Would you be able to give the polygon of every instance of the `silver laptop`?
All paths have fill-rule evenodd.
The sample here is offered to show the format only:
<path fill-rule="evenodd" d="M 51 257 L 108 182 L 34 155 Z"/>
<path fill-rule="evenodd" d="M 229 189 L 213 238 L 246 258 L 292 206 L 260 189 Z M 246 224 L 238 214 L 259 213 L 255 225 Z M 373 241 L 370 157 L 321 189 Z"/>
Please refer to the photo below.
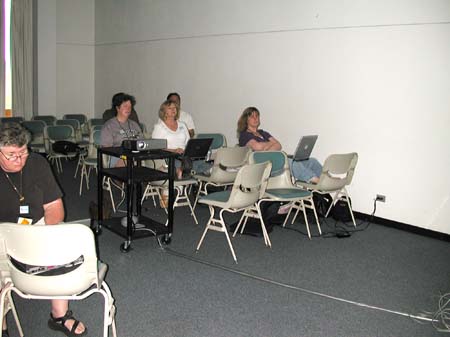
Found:
<path fill-rule="evenodd" d="M 295 152 L 293 156 L 293 160 L 297 161 L 308 160 L 310 156 L 318 137 L 318 135 L 311 135 L 307 136 L 303 136 L 300 140 L 298 144 Z"/>

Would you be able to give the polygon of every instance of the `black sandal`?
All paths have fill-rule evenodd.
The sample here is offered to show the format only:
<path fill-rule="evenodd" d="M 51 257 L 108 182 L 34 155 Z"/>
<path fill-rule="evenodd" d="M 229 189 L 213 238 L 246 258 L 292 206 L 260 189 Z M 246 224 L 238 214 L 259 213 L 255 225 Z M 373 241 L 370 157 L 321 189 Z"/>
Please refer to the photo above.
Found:
<path fill-rule="evenodd" d="M 5 337 L 9 337 L 8 329 L 2 329 L 2 335 L 0 336 Z"/>
<path fill-rule="evenodd" d="M 75 332 L 80 322 L 73 317 L 73 314 L 71 310 L 68 310 L 64 316 L 58 318 L 54 318 L 52 314 L 50 312 L 50 318 L 48 322 L 48 327 L 53 330 L 63 332 L 66 336 L 71 337 L 83 336 L 87 333 L 87 329 L 85 326 L 85 330 L 81 333 L 78 334 Z M 74 320 L 74 324 L 70 330 L 65 326 L 65 321 L 73 319 Z"/>

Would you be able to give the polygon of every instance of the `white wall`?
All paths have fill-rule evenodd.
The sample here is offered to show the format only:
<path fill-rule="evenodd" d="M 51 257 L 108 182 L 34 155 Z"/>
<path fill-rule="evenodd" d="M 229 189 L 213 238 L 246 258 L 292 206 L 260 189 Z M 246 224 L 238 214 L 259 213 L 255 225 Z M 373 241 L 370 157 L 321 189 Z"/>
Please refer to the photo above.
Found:
<path fill-rule="evenodd" d="M 156 119 L 156 111 L 168 92 L 175 90 L 182 94 L 182 107 L 194 115 L 198 132 L 223 132 L 231 145 L 236 142 L 235 131 L 238 116 L 246 106 L 256 105 L 262 113 L 262 126 L 280 140 L 287 152 L 292 151 L 301 135 L 316 133 L 320 135 L 313 154 L 323 161 L 329 153 L 358 151 L 360 158 L 351 191 L 355 210 L 371 214 L 375 193 L 387 195 L 387 204 L 378 204 L 377 216 L 450 234 L 449 176 L 447 172 L 450 165 L 448 127 L 450 123 L 450 2 L 445 0 L 421 1 L 330 1 L 267 0 L 263 1 L 184 1 L 146 0 L 120 1 L 96 0 L 95 23 L 96 42 L 95 85 L 97 116 L 109 105 L 112 94 L 121 90 L 134 94 L 138 100 L 137 111 L 150 130 Z"/>
<path fill-rule="evenodd" d="M 95 33 L 94 29 L 95 11 L 95 5 L 94 0 L 38 0 L 38 96 L 39 114 L 51 114 L 61 117 L 65 114 L 74 113 L 84 113 L 90 116 L 94 116 L 94 105 L 95 91 L 94 87 L 95 65 Z"/>
<path fill-rule="evenodd" d="M 120 90 L 136 95 L 138 113 L 150 130 L 156 119 L 156 111 L 168 92 L 175 90 L 181 93 L 183 108 L 194 114 L 198 132 L 223 132 L 231 145 L 236 142 L 235 131 L 237 118 L 246 106 L 256 105 L 262 113 L 262 126 L 279 139 L 288 153 L 292 151 L 301 135 L 318 133 L 319 139 L 313 154 L 322 161 L 329 153 L 358 151 L 360 159 L 351 190 L 355 210 L 370 214 L 375 193 L 386 194 L 387 203 L 378 205 L 377 216 L 450 234 L 449 174 L 449 137 L 445 129 L 450 125 L 450 2 L 446 0 L 348 1 L 252 0 L 243 1 L 105 0 L 38 0 L 39 58 L 39 114 L 62 114 L 83 112 L 98 116 L 110 105 L 111 96 Z"/>

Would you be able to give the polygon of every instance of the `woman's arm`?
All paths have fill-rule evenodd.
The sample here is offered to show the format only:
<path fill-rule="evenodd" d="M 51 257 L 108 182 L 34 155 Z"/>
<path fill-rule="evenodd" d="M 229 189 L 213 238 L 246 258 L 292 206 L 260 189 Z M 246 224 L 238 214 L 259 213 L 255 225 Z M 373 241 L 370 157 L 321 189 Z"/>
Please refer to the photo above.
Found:
<path fill-rule="evenodd" d="M 57 224 L 63 221 L 64 219 L 64 210 L 63 203 L 61 198 L 59 198 L 49 203 L 43 205 L 44 211 L 44 216 L 45 224 L 50 225 Z"/>
<path fill-rule="evenodd" d="M 267 151 L 271 150 L 276 151 L 281 150 L 281 144 L 274 137 L 270 137 L 272 138 L 269 138 L 269 141 L 263 142 L 259 142 L 254 139 L 249 140 L 246 145 L 246 146 L 250 147 L 253 151 Z"/>

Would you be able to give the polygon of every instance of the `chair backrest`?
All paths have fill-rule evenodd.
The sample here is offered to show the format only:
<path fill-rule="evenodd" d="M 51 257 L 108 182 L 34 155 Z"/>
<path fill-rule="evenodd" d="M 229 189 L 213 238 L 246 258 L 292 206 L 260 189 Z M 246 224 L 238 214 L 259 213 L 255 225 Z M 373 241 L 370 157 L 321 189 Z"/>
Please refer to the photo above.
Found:
<path fill-rule="evenodd" d="M 92 127 L 98 125 L 102 126 L 104 123 L 103 119 L 101 118 L 92 118 L 88 120 L 89 129 L 92 129 Z"/>
<path fill-rule="evenodd" d="M 90 134 L 89 144 L 88 151 L 88 158 L 97 158 L 97 150 L 101 145 L 101 130 L 96 130 L 94 129 Z"/>
<path fill-rule="evenodd" d="M 25 118 L 18 116 L 14 117 L 2 117 L 0 120 L 1 123 L 19 123 L 19 124 L 23 122 Z"/>
<path fill-rule="evenodd" d="M 330 190 L 336 190 L 341 188 L 351 183 L 358 160 L 358 154 L 354 152 L 353 153 L 341 154 L 332 154 L 325 160 L 321 174 L 317 185 L 317 189 Z"/>
<path fill-rule="evenodd" d="M 67 224 L 40 226 L 36 225 L 32 226 L 20 225 L 9 223 L 1 223 L 0 228 L 0 264 L 2 269 L 7 264 L 9 274 L 14 286 L 26 294 L 40 296 L 70 296 L 87 289 L 93 284 L 99 285 L 97 266 L 97 259 L 93 232 L 89 227 L 79 224 Z M 31 274 L 19 269 L 16 265 L 11 262 L 11 258 L 19 262 L 30 266 L 47 267 L 68 265 L 82 256 L 83 262 L 69 272 L 58 275 L 45 275 Z"/>
<path fill-rule="evenodd" d="M 45 122 L 47 126 L 52 125 L 54 125 L 57 119 L 55 116 L 49 115 L 37 115 L 32 117 L 32 120 L 40 120 Z"/>
<path fill-rule="evenodd" d="M 45 122 L 38 120 L 33 120 L 29 121 L 24 121 L 22 122 L 22 126 L 28 130 L 30 132 L 32 137 L 31 144 L 43 144 L 44 142 L 44 129 L 46 125 Z"/>
<path fill-rule="evenodd" d="M 73 119 L 78 120 L 78 121 L 81 127 L 83 125 L 87 122 L 87 118 L 86 115 L 82 114 L 65 114 L 63 117 L 63 119 Z"/>
<path fill-rule="evenodd" d="M 248 207 L 254 205 L 264 194 L 268 181 L 271 169 L 271 163 L 267 161 L 263 163 L 247 164 L 240 168 L 238 172 L 229 197 L 226 208 L 236 208 L 236 209 Z"/>
<path fill-rule="evenodd" d="M 235 179 L 239 168 L 246 164 L 248 160 L 248 156 L 251 151 L 248 147 L 224 147 L 218 149 L 216 155 L 209 179 L 213 182 L 221 184 L 232 183 Z"/>
<path fill-rule="evenodd" d="M 75 138 L 76 142 L 80 142 L 82 139 L 82 133 L 81 126 L 80 122 L 76 119 L 64 119 L 60 120 L 56 120 L 55 125 L 71 125 L 75 133 Z"/>
<path fill-rule="evenodd" d="M 69 125 L 53 125 L 44 127 L 44 138 L 46 150 L 46 153 L 53 153 L 52 144 L 57 141 L 66 141 L 75 142 L 75 136 L 74 129 Z"/>
<path fill-rule="evenodd" d="M 270 174 L 270 178 L 268 184 L 268 189 L 273 188 L 291 188 L 295 187 L 292 182 L 292 178 L 290 169 L 289 164 L 286 153 L 282 151 L 257 151 L 251 153 L 249 159 L 249 163 L 259 163 L 267 161 L 270 161 L 272 165 L 272 169 Z"/>
<path fill-rule="evenodd" d="M 226 139 L 224 135 L 219 133 L 200 133 L 195 136 L 195 138 L 212 138 L 213 140 L 210 146 L 210 150 L 216 150 L 222 147 L 226 147 L 227 145 Z"/>

